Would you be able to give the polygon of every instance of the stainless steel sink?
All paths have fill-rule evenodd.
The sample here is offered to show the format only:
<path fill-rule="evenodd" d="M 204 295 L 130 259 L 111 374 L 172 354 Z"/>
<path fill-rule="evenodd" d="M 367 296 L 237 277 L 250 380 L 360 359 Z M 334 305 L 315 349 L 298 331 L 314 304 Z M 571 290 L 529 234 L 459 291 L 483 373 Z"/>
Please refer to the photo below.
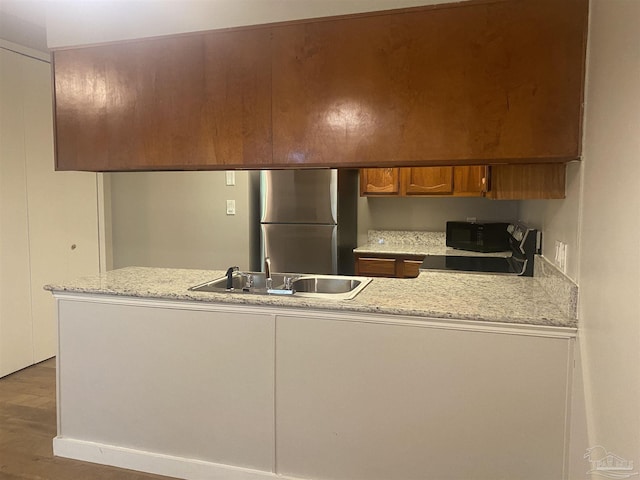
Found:
<path fill-rule="evenodd" d="M 231 289 L 227 289 L 227 277 L 225 276 L 188 288 L 192 291 L 227 293 L 265 294 L 288 294 L 301 297 L 322 298 L 337 300 L 348 300 L 353 298 L 371 282 L 371 278 L 365 277 L 330 275 L 310 275 L 275 273 L 271 275 L 271 286 L 267 285 L 267 280 L 264 272 L 234 272 L 231 278 Z"/>
<path fill-rule="evenodd" d="M 245 293 L 264 294 L 268 293 L 266 278 L 265 272 L 234 272 L 232 276 L 232 288 L 227 290 L 227 277 L 225 276 L 216 279 L 196 286 L 190 287 L 189 290 L 196 291 L 234 293 Z M 285 278 L 285 274 L 272 274 L 272 285 L 279 288 L 284 285 Z"/>
<path fill-rule="evenodd" d="M 323 298 L 329 298 L 346 300 L 354 298 L 363 289 L 370 283 L 372 279 L 367 277 L 342 276 L 322 275 L 304 275 L 297 278 L 292 282 L 291 286 L 297 296 Z"/>

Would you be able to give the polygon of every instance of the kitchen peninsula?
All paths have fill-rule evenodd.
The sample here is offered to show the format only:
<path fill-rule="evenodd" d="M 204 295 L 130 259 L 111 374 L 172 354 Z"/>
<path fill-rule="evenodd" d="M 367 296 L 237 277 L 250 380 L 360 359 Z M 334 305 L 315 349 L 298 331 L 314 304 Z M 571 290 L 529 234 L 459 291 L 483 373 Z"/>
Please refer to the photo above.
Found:
<path fill-rule="evenodd" d="M 258 479 L 267 478 L 353 479 L 476 478 L 563 478 L 576 321 L 551 299 L 540 281 L 532 278 L 422 272 L 417 279 L 374 279 L 354 300 L 342 301 L 235 293 L 224 294 L 188 291 L 189 287 L 222 276 L 225 272 L 130 267 L 60 285 L 47 285 L 57 299 L 59 336 L 58 373 L 58 435 L 53 443 L 56 455 L 183 478 Z"/>

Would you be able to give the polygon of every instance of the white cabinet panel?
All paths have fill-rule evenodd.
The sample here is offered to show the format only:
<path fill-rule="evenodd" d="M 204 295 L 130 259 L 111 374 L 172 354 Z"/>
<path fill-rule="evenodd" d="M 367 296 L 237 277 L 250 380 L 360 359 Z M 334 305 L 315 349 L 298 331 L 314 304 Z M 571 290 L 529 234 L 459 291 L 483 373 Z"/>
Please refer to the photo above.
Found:
<path fill-rule="evenodd" d="M 185 458 L 268 471 L 274 469 L 274 319 L 272 315 L 192 310 L 187 304 L 184 308 L 143 306 L 59 300 L 60 353 L 58 359 L 59 387 L 59 437 L 88 441 Z"/>
<path fill-rule="evenodd" d="M 276 322 L 276 399 L 277 463 L 279 473 L 302 478 L 368 480 L 439 479 L 563 479 L 567 402 L 568 369 L 572 340 L 565 339 L 396 325 L 338 321 L 328 319 L 298 316 L 278 316 Z"/>
<path fill-rule="evenodd" d="M 27 62 L 27 58 L 0 48 L 0 377 L 33 363 L 29 260 L 29 249 L 26 176 L 24 159 L 25 145 L 23 107 L 21 94 L 23 77 Z"/>

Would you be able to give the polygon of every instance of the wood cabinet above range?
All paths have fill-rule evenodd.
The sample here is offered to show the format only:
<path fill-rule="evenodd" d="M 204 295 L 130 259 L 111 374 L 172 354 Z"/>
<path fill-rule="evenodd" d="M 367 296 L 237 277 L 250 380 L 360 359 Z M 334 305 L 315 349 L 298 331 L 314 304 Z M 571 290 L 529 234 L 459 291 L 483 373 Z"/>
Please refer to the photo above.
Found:
<path fill-rule="evenodd" d="M 445 196 L 468 197 L 485 197 L 498 200 L 549 199 L 565 199 L 566 164 L 550 163 L 548 164 L 529 164 L 482 166 L 428 167 L 380 168 L 366 168 L 360 170 L 360 196 L 373 197 L 441 197 Z"/>
<path fill-rule="evenodd" d="M 360 170 L 360 196 L 470 196 L 477 197 L 484 196 L 487 190 L 488 166 L 457 166 L 455 167 L 417 167 L 395 168 L 368 168 Z"/>
<path fill-rule="evenodd" d="M 584 0 L 484 0 L 308 20 L 58 50 L 54 52 L 57 169 L 64 170 L 123 170 L 476 165 L 507 163 L 565 162 L 580 157 L 582 105 L 588 1 Z"/>

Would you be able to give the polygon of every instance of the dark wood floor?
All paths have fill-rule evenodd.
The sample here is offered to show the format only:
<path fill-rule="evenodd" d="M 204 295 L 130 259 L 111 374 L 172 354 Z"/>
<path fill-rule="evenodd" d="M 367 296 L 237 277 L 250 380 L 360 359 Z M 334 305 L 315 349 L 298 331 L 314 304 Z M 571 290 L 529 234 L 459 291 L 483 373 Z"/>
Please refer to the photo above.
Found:
<path fill-rule="evenodd" d="M 168 479 L 164 477 L 56 457 L 52 453 L 52 440 L 56 434 L 55 373 L 55 359 L 51 359 L 0 379 L 0 480 L 101 480 L 105 479 L 134 480 Z"/>

